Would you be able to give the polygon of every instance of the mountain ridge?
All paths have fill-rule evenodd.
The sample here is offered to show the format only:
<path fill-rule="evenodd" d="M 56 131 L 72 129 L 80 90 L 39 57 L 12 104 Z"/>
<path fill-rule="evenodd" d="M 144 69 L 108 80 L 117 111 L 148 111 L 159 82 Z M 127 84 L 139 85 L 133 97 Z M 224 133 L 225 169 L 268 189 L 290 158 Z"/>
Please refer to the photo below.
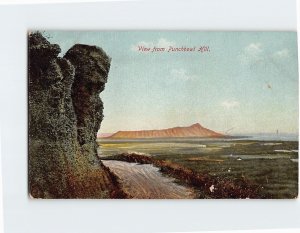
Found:
<path fill-rule="evenodd" d="M 129 138 L 155 138 L 176 137 L 192 137 L 213 138 L 218 138 L 227 136 L 225 135 L 206 128 L 201 125 L 202 124 L 196 123 L 189 126 L 180 126 L 164 129 L 152 130 L 148 130 L 126 131 L 119 131 L 106 138 L 118 139 Z"/>

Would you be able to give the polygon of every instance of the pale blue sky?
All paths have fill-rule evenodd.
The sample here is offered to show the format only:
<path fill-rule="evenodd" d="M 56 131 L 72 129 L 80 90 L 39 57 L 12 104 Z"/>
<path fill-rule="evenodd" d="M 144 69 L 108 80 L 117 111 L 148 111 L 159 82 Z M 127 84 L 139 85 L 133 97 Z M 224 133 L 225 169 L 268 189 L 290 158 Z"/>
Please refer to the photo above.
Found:
<path fill-rule="evenodd" d="M 104 119 L 101 126 L 101 133 L 107 133 L 122 130 L 155 129 L 179 126 L 185 126 L 198 122 L 208 128 L 221 132 L 226 132 L 229 128 L 234 128 L 230 133 L 272 133 L 277 131 L 288 133 L 298 133 L 298 86 L 297 37 L 295 32 L 202 32 L 138 31 L 47 31 L 43 33 L 49 36 L 49 42 L 59 44 L 62 49 L 62 56 L 74 43 L 83 43 L 102 47 L 112 59 L 111 68 L 106 88 L 100 95 L 104 103 Z M 187 53 L 182 52 L 172 53 L 143 53 L 136 50 L 137 45 L 156 46 L 166 47 L 171 46 L 178 47 L 209 46 L 210 53 Z"/>

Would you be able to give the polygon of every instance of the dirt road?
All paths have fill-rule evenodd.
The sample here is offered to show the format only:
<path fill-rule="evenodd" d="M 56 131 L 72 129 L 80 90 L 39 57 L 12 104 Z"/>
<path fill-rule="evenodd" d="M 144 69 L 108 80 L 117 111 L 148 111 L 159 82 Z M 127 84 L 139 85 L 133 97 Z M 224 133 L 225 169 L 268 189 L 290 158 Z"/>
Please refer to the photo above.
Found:
<path fill-rule="evenodd" d="M 152 165 L 148 164 L 142 164 L 123 162 L 121 161 L 109 160 L 102 161 L 105 166 L 109 167 L 112 172 L 119 177 L 120 182 L 124 191 L 132 197 L 138 199 L 189 199 L 195 197 L 195 193 L 193 189 L 175 183 L 173 178 L 167 177 L 161 174 L 158 168 Z"/>

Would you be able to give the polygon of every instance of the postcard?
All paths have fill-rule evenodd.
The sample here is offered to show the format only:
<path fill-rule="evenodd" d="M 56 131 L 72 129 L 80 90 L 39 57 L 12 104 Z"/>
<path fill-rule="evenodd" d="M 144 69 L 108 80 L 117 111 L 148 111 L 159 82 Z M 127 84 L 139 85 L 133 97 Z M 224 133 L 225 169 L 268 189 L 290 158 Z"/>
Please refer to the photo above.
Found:
<path fill-rule="evenodd" d="M 292 199 L 298 197 L 298 71 L 297 33 L 284 31 L 273 32 L 171 31 L 73 31 L 37 30 L 28 32 L 28 190 L 30 198 L 49 199 Z"/>

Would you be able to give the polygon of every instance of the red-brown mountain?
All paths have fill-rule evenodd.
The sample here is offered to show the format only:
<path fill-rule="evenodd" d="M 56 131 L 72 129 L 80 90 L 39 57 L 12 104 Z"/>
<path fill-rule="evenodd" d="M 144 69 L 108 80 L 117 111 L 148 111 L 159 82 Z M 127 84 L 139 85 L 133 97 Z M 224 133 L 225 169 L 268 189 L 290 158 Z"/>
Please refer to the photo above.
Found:
<path fill-rule="evenodd" d="M 119 131 L 108 137 L 106 138 L 114 138 L 118 139 L 129 138 L 164 138 L 169 137 L 167 138 L 174 137 L 194 137 L 211 138 L 215 138 L 227 136 L 220 133 L 215 132 L 209 129 L 205 128 L 198 123 L 197 123 L 187 127 L 177 127 L 165 129 L 157 130 L 151 130 L 129 131 Z"/>

